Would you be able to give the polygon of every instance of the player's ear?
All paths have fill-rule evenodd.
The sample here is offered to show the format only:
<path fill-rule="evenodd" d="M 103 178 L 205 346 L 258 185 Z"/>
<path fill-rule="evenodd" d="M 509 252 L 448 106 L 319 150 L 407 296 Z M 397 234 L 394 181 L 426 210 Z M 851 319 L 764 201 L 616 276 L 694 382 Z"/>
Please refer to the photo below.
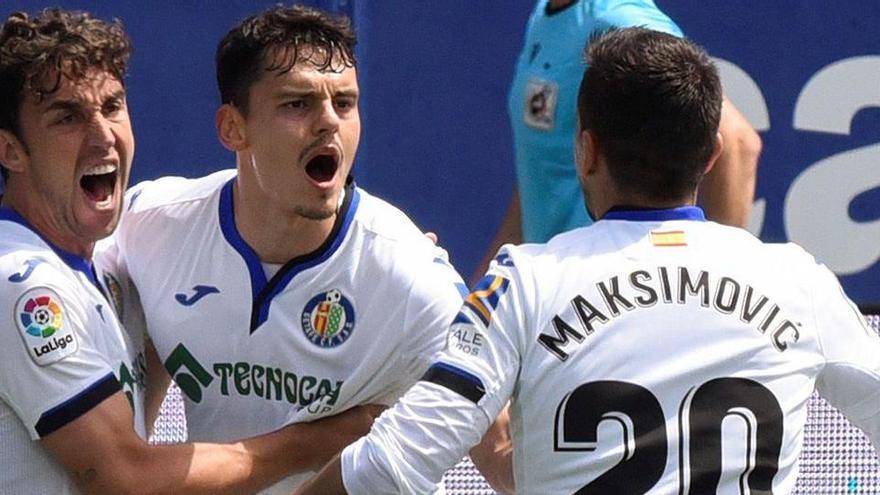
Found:
<path fill-rule="evenodd" d="M 16 135 L 7 130 L 0 129 L 0 163 L 6 168 L 11 171 L 18 172 L 23 172 L 28 165 L 29 161 L 29 157 L 26 148 Z"/>
<path fill-rule="evenodd" d="M 581 174 L 585 177 L 595 173 L 598 163 L 599 145 L 592 131 L 588 129 L 581 129 L 576 139 L 575 154 L 577 165 L 581 169 Z"/>
<path fill-rule="evenodd" d="M 717 131 L 712 153 L 704 169 L 703 174 L 704 176 L 710 172 L 720 156 L 723 150 L 723 138 L 721 133 Z"/>
<path fill-rule="evenodd" d="M 225 148 L 236 153 L 248 147 L 247 136 L 244 117 L 238 108 L 230 104 L 223 104 L 218 110 L 215 117 L 215 124 L 219 139 Z"/>

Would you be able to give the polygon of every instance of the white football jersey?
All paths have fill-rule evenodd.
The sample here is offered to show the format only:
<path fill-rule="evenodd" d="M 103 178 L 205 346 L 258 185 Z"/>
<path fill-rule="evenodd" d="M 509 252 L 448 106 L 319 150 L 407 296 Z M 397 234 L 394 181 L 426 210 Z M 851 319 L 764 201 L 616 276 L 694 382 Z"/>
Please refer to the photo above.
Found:
<path fill-rule="evenodd" d="M 613 211 L 596 224 L 554 237 L 548 244 L 503 248 L 485 277 L 466 300 L 449 333 L 447 348 L 418 384 L 374 425 L 371 434 L 343 451 L 343 476 L 350 493 L 418 492 L 475 443 L 510 398 L 516 493 L 790 493 L 795 483 L 809 396 L 815 389 L 868 434 L 876 446 L 880 446 L 880 339 L 844 294 L 832 273 L 796 245 L 765 245 L 745 231 L 704 221 L 699 208 L 685 207 L 671 210 Z M 428 429 L 427 424 L 446 424 L 448 428 Z M 421 417 L 422 427 L 409 422 Z"/>
<path fill-rule="evenodd" d="M 117 320 L 121 307 L 122 290 L 112 279 L 94 271 L 87 260 L 48 244 L 13 210 L 0 207 L 0 322 L 0 420 L 0 493 L 76 494 L 75 486 L 62 467 L 38 441 L 84 414 L 114 393 L 123 390 L 133 407 L 136 431 L 144 439 L 143 411 L 144 365 L 142 338 L 125 334 Z"/>
<path fill-rule="evenodd" d="M 433 245 L 400 211 L 349 183 L 334 229 L 326 243 L 313 253 L 293 259 L 268 278 L 258 257 L 240 236 L 234 222 L 232 195 L 236 171 L 230 169 L 199 179 L 165 178 L 135 186 L 129 193 L 128 207 L 115 235 L 119 267 L 138 289 L 151 339 L 166 368 L 185 394 L 189 441 L 227 442 L 270 432 L 292 422 L 305 421 L 341 412 L 354 406 L 372 403 L 390 404 L 415 383 L 445 344 L 446 330 L 460 307 L 466 288 L 441 249 Z"/>

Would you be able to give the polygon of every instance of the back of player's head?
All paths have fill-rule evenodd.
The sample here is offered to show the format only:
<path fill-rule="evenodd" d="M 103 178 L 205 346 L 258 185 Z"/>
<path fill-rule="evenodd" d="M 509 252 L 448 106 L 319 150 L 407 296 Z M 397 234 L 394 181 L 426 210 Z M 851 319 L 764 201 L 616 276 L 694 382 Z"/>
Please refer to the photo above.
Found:
<path fill-rule="evenodd" d="M 642 28 L 627 28 L 609 31 L 591 39 L 586 50 L 587 66 L 580 87 L 578 99 L 578 114 L 581 127 L 592 132 L 607 161 L 610 175 L 620 189 L 658 200 L 676 200 L 693 194 L 713 153 L 720 119 L 722 91 L 717 71 L 704 50 L 687 40 L 663 33 Z"/>
<path fill-rule="evenodd" d="M 348 18 L 332 16 L 320 10 L 298 5 L 290 7 L 276 5 L 256 15 L 249 17 L 231 29 L 221 41 L 216 51 L 216 64 L 217 78 L 222 103 L 235 105 L 246 115 L 248 107 L 248 94 L 251 86 L 267 72 L 283 73 L 289 71 L 299 62 L 309 61 L 319 69 L 339 71 L 356 65 L 354 50 L 356 39 Z"/>
<path fill-rule="evenodd" d="M 112 75 L 123 83 L 131 51 L 131 44 L 120 21 L 107 22 L 93 17 L 90 13 L 53 8 L 44 10 L 32 16 L 22 12 L 15 12 L 9 15 L 0 28 L 0 113 L 0 128 L 19 136 L 19 118 L 22 105 L 28 90 L 39 100 L 59 90 L 63 77 L 72 80 L 82 79 L 90 69 L 98 69 Z"/>

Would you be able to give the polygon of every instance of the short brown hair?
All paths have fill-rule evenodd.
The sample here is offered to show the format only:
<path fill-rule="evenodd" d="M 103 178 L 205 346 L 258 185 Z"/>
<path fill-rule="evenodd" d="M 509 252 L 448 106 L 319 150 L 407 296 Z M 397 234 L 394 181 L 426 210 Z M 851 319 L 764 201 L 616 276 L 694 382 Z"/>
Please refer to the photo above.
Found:
<path fill-rule="evenodd" d="M 276 5 L 256 15 L 249 17 L 231 29 L 219 44 L 216 54 L 216 74 L 222 103 L 235 105 L 246 115 L 248 107 L 248 94 L 251 86 L 266 72 L 288 72 L 298 61 L 310 61 L 323 70 L 329 69 L 337 71 L 356 66 L 354 50 L 356 38 L 348 18 L 343 16 L 335 17 L 317 9 L 298 5 L 290 7 Z"/>
<path fill-rule="evenodd" d="M 96 18 L 87 12 L 67 11 L 58 8 L 44 9 L 33 17 L 23 12 L 15 12 L 9 15 L 0 29 L 0 96 L 0 128 L 17 134 L 19 125 L 18 118 L 26 90 L 32 91 L 39 99 L 57 90 L 63 77 L 75 80 L 82 78 L 89 69 L 96 68 L 113 75 L 122 83 L 126 72 L 131 50 L 131 43 L 118 19 L 109 23 Z"/>

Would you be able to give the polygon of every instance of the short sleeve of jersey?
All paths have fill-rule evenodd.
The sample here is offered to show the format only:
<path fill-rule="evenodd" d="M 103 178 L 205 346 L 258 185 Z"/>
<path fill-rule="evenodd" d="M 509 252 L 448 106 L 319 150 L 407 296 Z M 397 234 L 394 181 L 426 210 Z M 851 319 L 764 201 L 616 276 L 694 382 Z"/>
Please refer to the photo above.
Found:
<path fill-rule="evenodd" d="M 462 299 L 467 292 L 466 286 L 459 275 L 448 261 L 445 251 L 439 248 L 434 248 L 435 255 L 428 266 L 424 266 L 420 272 L 412 274 L 412 284 L 405 302 L 405 324 L 403 328 L 410 334 L 410 349 L 406 362 L 406 375 L 416 378 L 422 375 L 434 359 L 437 353 L 443 349 L 448 328 L 461 303 Z"/>
<path fill-rule="evenodd" d="M 429 380 L 453 389 L 478 404 L 491 422 L 504 406 L 511 395 L 520 367 L 521 351 L 524 347 L 522 329 L 527 328 L 524 293 L 529 291 L 511 254 L 514 247 L 504 246 L 491 264 L 487 273 L 474 287 L 466 298 L 448 333 L 446 347 L 427 376 Z"/>
<path fill-rule="evenodd" d="M 871 329 L 858 309 L 845 294 L 837 279 L 830 270 L 823 266 L 818 268 L 813 284 L 814 291 L 813 304 L 815 311 L 815 321 L 826 363 L 817 380 L 817 391 L 827 400 L 838 409 L 854 424 L 862 429 L 871 439 L 876 449 L 880 450 L 880 335 Z"/>
<path fill-rule="evenodd" d="M 643 27 L 658 31 L 665 32 L 677 36 L 683 36 L 681 29 L 663 12 L 652 3 L 640 1 L 625 1 L 621 2 L 612 2 L 612 6 L 599 14 L 596 18 L 594 33 L 603 32 L 611 28 L 636 27 Z"/>
<path fill-rule="evenodd" d="M 370 434 L 345 449 L 341 459 L 344 484 L 351 493 L 428 493 L 441 478 L 445 470 L 456 462 L 478 442 L 507 401 L 512 391 L 519 370 L 520 340 L 517 330 L 523 328 L 520 316 L 521 304 L 513 288 L 518 282 L 515 269 L 507 253 L 503 251 L 493 263 L 488 273 L 466 298 L 449 331 L 446 346 L 418 384 L 408 391 L 393 408 L 376 422 Z"/>
<path fill-rule="evenodd" d="M 97 311 L 83 300 L 66 276 L 46 262 L 36 265 L 26 280 L 15 282 L 17 272 L 10 275 L 10 264 L 5 262 L 0 265 L 4 272 L 0 284 L 0 321 L 4 322 L 0 330 L 0 397 L 16 412 L 34 440 L 45 436 L 75 419 L 121 388 L 112 370 L 88 334 L 102 329 L 87 328 L 97 317 Z M 96 313 L 93 318 L 89 318 L 88 311 Z"/>

